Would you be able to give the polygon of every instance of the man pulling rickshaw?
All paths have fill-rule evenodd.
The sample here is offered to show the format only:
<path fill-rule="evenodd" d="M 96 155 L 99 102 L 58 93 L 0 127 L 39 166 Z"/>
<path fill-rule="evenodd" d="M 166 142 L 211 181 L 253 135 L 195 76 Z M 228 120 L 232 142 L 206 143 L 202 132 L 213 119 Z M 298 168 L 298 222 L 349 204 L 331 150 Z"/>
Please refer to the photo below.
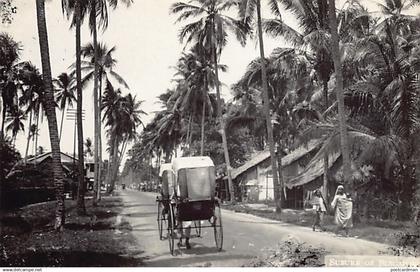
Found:
<path fill-rule="evenodd" d="M 172 160 L 172 171 L 167 171 L 172 174 L 173 184 L 173 189 L 169 203 L 169 209 L 167 217 L 167 225 L 169 245 L 171 254 L 174 254 L 174 242 L 175 238 L 179 238 L 178 246 L 182 246 L 182 239 L 185 238 L 185 245 L 187 249 L 191 248 L 190 241 L 192 228 L 196 229 L 198 237 L 201 233 L 201 228 L 213 228 L 215 237 L 216 246 L 219 251 L 222 249 L 223 237 L 220 205 L 219 201 L 215 196 L 215 169 L 213 161 L 208 157 L 183 157 Z M 209 226 L 201 226 L 202 221 L 208 221 Z M 166 184 L 162 183 L 162 189 Z"/>

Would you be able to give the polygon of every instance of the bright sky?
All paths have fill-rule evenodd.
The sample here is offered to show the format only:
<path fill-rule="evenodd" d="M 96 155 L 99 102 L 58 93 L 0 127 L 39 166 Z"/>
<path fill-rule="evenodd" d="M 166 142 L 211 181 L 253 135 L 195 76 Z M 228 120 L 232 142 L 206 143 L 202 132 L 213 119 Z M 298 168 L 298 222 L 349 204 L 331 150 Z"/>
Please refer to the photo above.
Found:
<path fill-rule="evenodd" d="M 175 65 L 184 47 L 178 41 L 177 34 L 181 25 L 174 25 L 176 17 L 169 15 L 169 7 L 176 0 L 135 0 L 130 8 L 121 7 L 110 13 L 110 21 L 109 26 L 105 33 L 99 37 L 99 41 L 105 42 L 109 48 L 115 45 L 117 49 L 113 56 L 118 60 L 116 71 L 125 78 L 130 87 L 129 91 L 136 95 L 138 99 L 144 100 L 144 110 L 150 114 L 144 118 L 145 124 L 152 118 L 153 112 L 160 109 L 156 97 L 170 87 L 174 71 L 169 67 Z M 55 0 L 46 3 L 50 53 L 53 77 L 67 70 L 68 66 L 74 62 L 75 56 L 75 48 L 74 31 L 69 29 L 69 24 L 63 17 L 61 9 L 61 1 Z M 18 9 L 11 26 L 0 25 L 0 31 L 7 32 L 23 45 L 21 60 L 31 60 L 37 67 L 41 68 L 36 19 L 35 1 L 21 0 L 14 0 Z M 221 76 L 221 81 L 226 84 L 221 93 L 225 98 L 229 98 L 229 87 L 241 77 L 248 63 L 258 55 L 256 43 L 251 40 L 244 49 L 232 37 L 223 52 L 220 62 L 229 66 L 229 71 Z M 93 125 L 92 88 L 86 88 L 84 96 L 84 108 L 86 112 L 86 119 L 84 123 L 84 137 L 93 138 Z M 73 122 L 65 121 L 63 131 L 63 137 L 61 145 L 62 151 L 73 153 Z M 50 149 L 47 124 L 46 118 L 40 128 L 39 145 L 43 146 L 46 151 Z M 265 48 L 267 56 L 276 47 L 285 45 L 281 39 L 274 40 L 267 37 L 265 41 Z M 27 131 L 19 134 L 16 145 L 23 156 L 26 145 Z M 90 33 L 85 26 L 82 31 L 82 45 L 91 41 Z M 294 26 L 294 21 L 285 13 L 282 19 Z M 268 9 L 264 8 L 263 17 L 270 17 Z M 62 114 L 57 110 L 58 123 Z M 367 2 L 368 7 L 373 7 L 375 3 Z"/>

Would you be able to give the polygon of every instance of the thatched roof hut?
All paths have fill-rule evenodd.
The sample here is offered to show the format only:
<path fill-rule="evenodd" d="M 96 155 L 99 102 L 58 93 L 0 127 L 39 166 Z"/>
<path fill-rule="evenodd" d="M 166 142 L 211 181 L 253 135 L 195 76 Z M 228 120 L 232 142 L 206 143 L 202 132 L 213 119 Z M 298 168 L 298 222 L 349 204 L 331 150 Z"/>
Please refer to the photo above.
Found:
<path fill-rule="evenodd" d="M 281 162 L 283 178 L 286 184 L 293 178 L 297 176 L 304 168 L 306 163 L 302 161 L 309 161 L 314 153 L 319 149 L 322 143 L 320 140 L 310 140 L 307 145 L 303 145 L 294 150 L 285 156 L 281 158 Z M 247 161 L 244 165 L 232 170 L 231 174 L 233 181 L 239 177 L 246 172 L 254 167 L 263 163 L 270 159 L 270 153 L 267 149 L 254 155 L 251 160 Z M 271 171 L 271 168 L 266 171 Z"/>

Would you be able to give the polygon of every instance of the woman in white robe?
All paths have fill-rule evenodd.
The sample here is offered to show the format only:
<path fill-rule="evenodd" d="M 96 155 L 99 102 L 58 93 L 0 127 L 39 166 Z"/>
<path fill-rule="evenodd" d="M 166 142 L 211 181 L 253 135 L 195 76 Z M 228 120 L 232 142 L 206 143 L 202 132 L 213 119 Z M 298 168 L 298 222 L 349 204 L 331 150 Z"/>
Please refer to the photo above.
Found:
<path fill-rule="evenodd" d="M 337 188 L 334 198 L 331 204 L 332 209 L 335 209 L 335 213 L 334 220 L 337 227 L 337 233 L 342 228 L 346 233 L 348 235 L 349 228 L 353 228 L 352 217 L 352 208 L 353 206 L 352 199 L 347 197 L 344 192 L 344 188 L 341 184 Z"/>

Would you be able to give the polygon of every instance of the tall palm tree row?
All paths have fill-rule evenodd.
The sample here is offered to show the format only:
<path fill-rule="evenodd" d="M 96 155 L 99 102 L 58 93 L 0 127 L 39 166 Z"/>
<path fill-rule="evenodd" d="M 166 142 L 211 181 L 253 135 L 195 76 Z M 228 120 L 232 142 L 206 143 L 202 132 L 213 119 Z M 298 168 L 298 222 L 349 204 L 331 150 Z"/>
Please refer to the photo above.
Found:
<path fill-rule="evenodd" d="M 95 123 L 96 133 L 94 148 L 94 150 L 99 151 L 94 153 L 97 157 L 96 159 L 97 163 L 95 163 L 97 171 L 95 171 L 96 180 L 95 185 L 95 204 L 100 198 L 100 188 L 98 187 L 101 183 L 100 178 L 100 173 L 102 172 L 102 168 L 101 164 L 102 158 L 101 114 L 102 100 L 102 88 L 104 80 L 113 79 L 128 89 L 128 85 L 122 77 L 115 71 L 116 61 L 112 55 L 116 50 L 115 46 L 110 49 L 103 43 L 96 42 L 96 47 L 95 43 L 89 43 L 83 46 L 81 50 L 84 59 L 82 69 L 84 76 L 82 80 L 82 85 L 84 86 L 93 79 L 94 83 L 94 112 L 97 106 L 97 110 L 95 115 L 98 123 Z"/>
<path fill-rule="evenodd" d="M 191 128 L 193 119 L 197 116 L 201 116 L 201 132 L 200 155 L 203 155 L 204 151 L 204 128 L 206 115 L 211 115 L 214 110 L 213 95 L 209 93 L 209 89 L 215 87 L 215 74 L 211 62 L 205 59 L 201 53 L 199 47 L 195 46 L 189 53 L 183 53 L 178 62 L 176 68 L 175 81 L 177 85 L 173 94 L 169 97 L 168 101 L 174 101 L 173 110 L 179 110 L 184 116 L 187 115 L 190 117 L 188 122 L 187 141 L 186 141 L 190 154 L 191 150 L 192 129 Z M 227 67 L 224 65 L 219 65 L 219 69 L 222 71 L 226 71 Z"/>
<path fill-rule="evenodd" d="M 130 94 L 123 96 L 120 89 L 115 89 L 109 81 L 107 81 L 102 108 L 104 111 L 104 118 L 105 124 L 108 128 L 107 132 L 110 145 L 110 164 L 111 166 L 108 175 L 108 182 L 110 185 L 108 192 L 112 192 L 117 178 L 119 166 L 127 148 L 128 143 L 136 139 L 137 135 L 136 131 L 138 126 L 143 124 L 140 116 L 146 114 L 141 108 L 143 101 L 138 101 Z"/>
<path fill-rule="evenodd" d="M 179 37 L 181 42 L 185 41 L 188 44 L 194 42 L 204 49 L 203 53 L 205 57 L 212 60 L 214 66 L 215 78 L 215 86 L 218 104 L 217 113 L 224 152 L 226 166 L 226 170 L 230 192 L 230 199 L 233 203 L 235 200 L 231 175 L 231 169 L 224 119 L 222 115 L 222 103 L 220 91 L 220 85 L 218 71 L 218 63 L 223 47 L 227 44 L 228 31 L 231 31 L 243 46 L 246 40 L 246 36 L 249 31 L 249 26 L 244 22 L 231 17 L 227 15 L 227 11 L 232 7 L 236 5 L 236 1 L 228 1 L 224 2 L 215 0 L 208 1 L 204 0 L 195 0 L 188 3 L 179 2 L 172 5 L 170 9 L 170 13 L 178 14 L 177 23 L 193 17 L 194 21 L 183 26 L 180 32 Z"/>

